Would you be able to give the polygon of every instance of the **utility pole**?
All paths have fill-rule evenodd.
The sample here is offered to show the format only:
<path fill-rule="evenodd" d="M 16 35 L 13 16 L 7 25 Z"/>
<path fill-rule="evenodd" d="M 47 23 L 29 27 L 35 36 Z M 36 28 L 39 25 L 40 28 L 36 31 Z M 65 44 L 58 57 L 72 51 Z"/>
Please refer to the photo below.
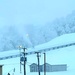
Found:
<path fill-rule="evenodd" d="M 44 53 L 44 75 L 46 75 L 46 53 Z"/>
<path fill-rule="evenodd" d="M 24 50 L 23 51 L 23 52 L 20 51 L 20 71 L 21 73 L 21 66 L 22 62 L 21 64 L 22 61 L 23 63 L 24 68 L 23 66 L 24 69 L 24 75 L 26 75 L 26 60 L 27 62 L 26 53 L 26 49 L 28 49 L 24 47 L 24 48 L 21 46 L 18 47 Z M 22 56 L 21 54 L 22 53 Z"/>
<path fill-rule="evenodd" d="M 25 48 L 23 48 L 24 52 L 23 51 L 24 57 L 24 75 L 26 75 L 26 60 L 27 60 L 25 56 L 26 56 L 25 50 L 27 49 Z"/>
<path fill-rule="evenodd" d="M 39 52 L 34 52 L 37 53 L 37 57 L 38 63 L 38 75 L 40 75 L 40 63 L 39 56 L 40 58 Z"/>

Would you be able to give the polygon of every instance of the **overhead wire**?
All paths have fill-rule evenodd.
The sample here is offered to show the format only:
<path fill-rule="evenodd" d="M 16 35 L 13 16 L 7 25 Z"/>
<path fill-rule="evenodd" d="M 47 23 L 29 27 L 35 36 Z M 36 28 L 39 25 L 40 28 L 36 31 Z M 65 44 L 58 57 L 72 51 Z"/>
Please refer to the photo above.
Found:
<path fill-rule="evenodd" d="M 60 45 L 62 46 L 57 46 L 49 48 L 43 49 L 36 51 L 32 51 L 25 54 L 27 55 L 36 54 L 36 52 L 40 52 L 41 53 L 46 52 L 52 50 L 63 48 L 75 45 L 75 43 L 69 43 L 71 44 Z M 0 57 L 0 60 L 3 60 L 13 58 L 14 58 L 22 56 L 19 54 L 15 54 L 17 55 L 13 55 L 4 57 Z"/>

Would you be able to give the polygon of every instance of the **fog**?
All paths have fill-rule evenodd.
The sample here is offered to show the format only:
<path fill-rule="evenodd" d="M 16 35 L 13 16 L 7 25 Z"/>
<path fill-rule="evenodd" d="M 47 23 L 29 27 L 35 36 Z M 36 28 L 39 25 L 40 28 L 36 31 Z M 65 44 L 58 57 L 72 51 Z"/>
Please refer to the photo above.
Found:
<path fill-rule="evenodd" d="M 68 0 L 70 1 L 66 0 L 60 0 L 62 1 L 58 0 L 40 0 L 42 1 L 38 0 L 11 0 L 13 1 L 7 0 L 0 0 L 0 26 L 7 25 L 20 25 L 20 26 L 24 24 L 29 24 L 40 25 L 44 25 L 45 23 L 50 22 L 57 18 L 64 17 L 65 17 L 74 10 L 75 10 L 75 3 L 74 5 L 75 1 L 73 0 Z"/>
<path fill-rule="evenodd" d="M 73 0 L 60 0 L 62 1 L 58 0 L 40 0 L 42 1 L 38 0 L 11 0 L 13 1 L 9 0 L 0 0 L 0 40 L 1 38 L 0 42 L 2 43 L 0 43 L 2 47 L 3 48 L 0 48 L 4 50 L 5 48 L 9 49 L 9 45 L 8 47 L 7 42 L 10 46 L 11 44 L 10 48 L 16 48 L 13 46 L 15 45 L 21 45 L 19 44 L 25 45 L 25 43 L 29 45 L 35 44 L 33 45 L 35 45 L 43 43 L 49 41 L 55 37 L 57 36 L 57 34 L 53 27 L 56 25 L 52 26 L 51 22 L 55 20 L 56 18 L 56 20 L 62 18 L 62 17 L 65 18 L 68 14 L 72 13 L 75 9 L 74 6 L 75 8 L 75 1 Z M 59 25 L 58 23 L 57 25 Z M 43 39 L 40 39 L 41 38 Z M 14 45 L 13 44 L 14 42 Z"/>

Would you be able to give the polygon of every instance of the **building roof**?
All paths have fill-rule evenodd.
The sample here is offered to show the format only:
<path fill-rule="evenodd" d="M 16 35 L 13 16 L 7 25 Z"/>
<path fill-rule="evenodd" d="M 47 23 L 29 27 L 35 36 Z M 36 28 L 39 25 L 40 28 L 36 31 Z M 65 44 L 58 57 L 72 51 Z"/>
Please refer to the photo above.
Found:
<path fill-rule="evenodd" d="M 37 67 L 37 64 L 35 63 L 33 63 L 29 66 L 36 65 Z"/>

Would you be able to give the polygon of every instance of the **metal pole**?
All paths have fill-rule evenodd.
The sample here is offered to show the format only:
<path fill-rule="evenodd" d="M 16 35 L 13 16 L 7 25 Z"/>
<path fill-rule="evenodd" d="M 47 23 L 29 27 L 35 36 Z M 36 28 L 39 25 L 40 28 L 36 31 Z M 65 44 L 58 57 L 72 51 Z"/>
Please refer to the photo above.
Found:
<path fill-rule="evenodd" d="M 26 59 L 25 54 L 26 56 L 25 49 L 27 48 L 23 48 L 24 52 L 24 75 L 26 75 Z"/>
<path fill-rule="evenodd" d="M 38 65 L 38 75 L 40 75 L 40 63 L 39 56 L 39 52 L 35 52 L 37 53 Z"/>
<path fill-rule="evenodd" d="M 21 49 L 20 51 L 20 74 L 21 72 Z"/>
<path fill-rule="evenodd" d="M 44 75 L 46 75 L 46 53 L 44 53 Z"/>

